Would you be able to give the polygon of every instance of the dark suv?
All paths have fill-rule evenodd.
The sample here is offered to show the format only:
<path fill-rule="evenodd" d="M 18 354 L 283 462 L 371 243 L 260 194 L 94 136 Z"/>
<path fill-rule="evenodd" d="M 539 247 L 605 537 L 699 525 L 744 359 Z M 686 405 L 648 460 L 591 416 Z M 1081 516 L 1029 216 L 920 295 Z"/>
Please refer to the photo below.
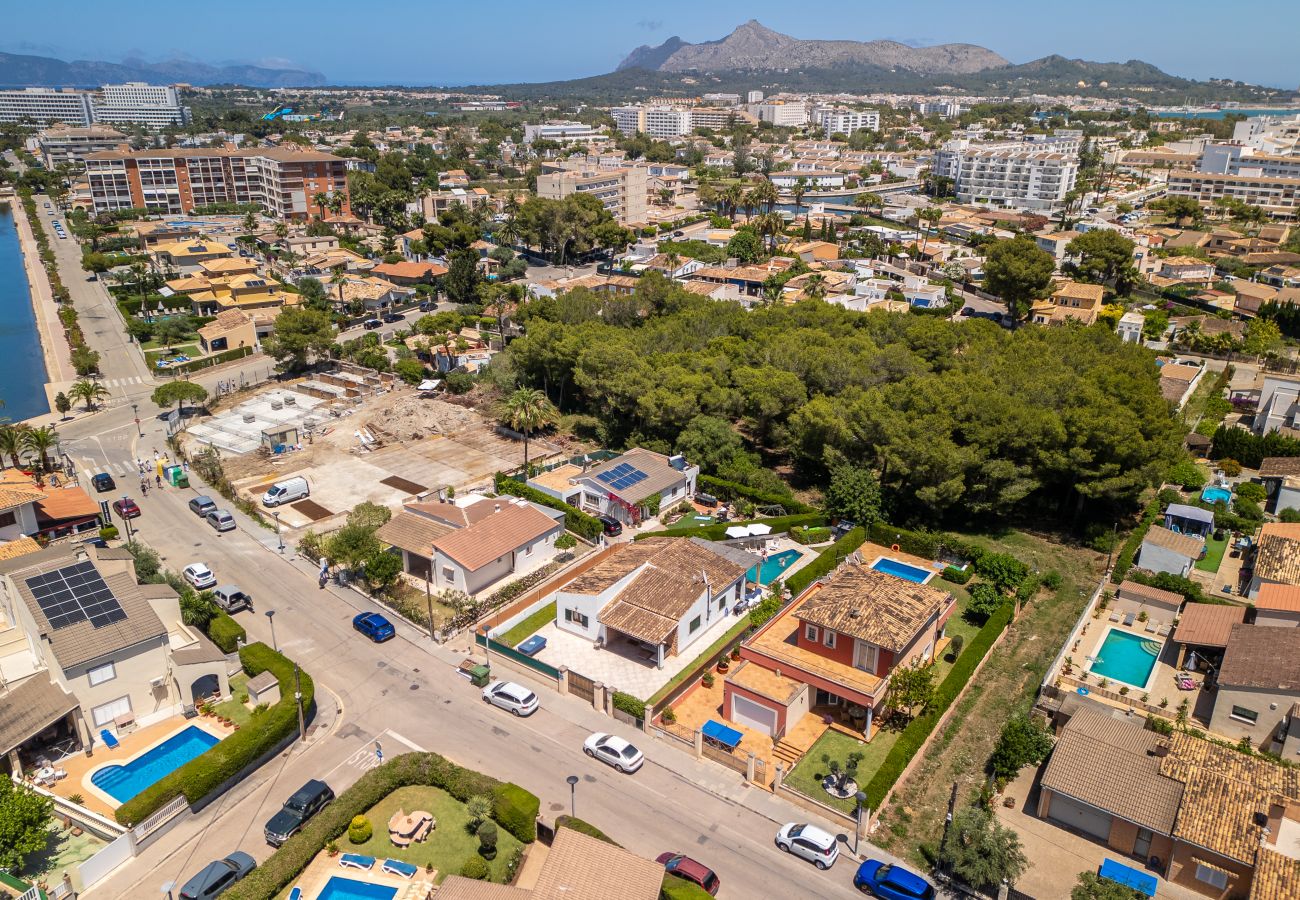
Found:
<path fill-rule="evenodd" d="M 303 825 L 336 796 L 330 787 L 322 781 L 314 780 L 309 781 L 286 801 L 281 810 L 274 815 L 265 827 L 264 832 L 267 843 L 277 848 L 301 829 Z"/>
<path fill-rule="evenodd" d="M 602 514 L 595 517 L 602 523 L 604 534 L 611 537 L 621 535 L 623 529 L 622 524 L 615 519 L 607 515 Z"/>

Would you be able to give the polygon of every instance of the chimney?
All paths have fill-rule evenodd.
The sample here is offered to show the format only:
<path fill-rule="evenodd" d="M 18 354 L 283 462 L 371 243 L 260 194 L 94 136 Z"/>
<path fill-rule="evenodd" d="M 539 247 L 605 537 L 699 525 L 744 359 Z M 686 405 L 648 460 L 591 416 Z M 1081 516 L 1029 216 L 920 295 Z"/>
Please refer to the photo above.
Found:
<path fill-rule="evenodd" d="M 501 508 L 501 504 L 499 502 L 494 504 L 494 513 L 496 512 L 500 512 Z"/>

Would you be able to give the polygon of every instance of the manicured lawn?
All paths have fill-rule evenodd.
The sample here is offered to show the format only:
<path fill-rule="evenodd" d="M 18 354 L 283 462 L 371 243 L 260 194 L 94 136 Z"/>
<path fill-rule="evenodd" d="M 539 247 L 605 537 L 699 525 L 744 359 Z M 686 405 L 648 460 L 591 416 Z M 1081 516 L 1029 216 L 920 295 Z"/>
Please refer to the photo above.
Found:
<path fill-rule="evenodd" d="M 437 881 L 441 882 L 446 875 L 459 873 L 466 860 L 477 854 L 479 843 L 477 837 L 469 833 L 465 806 L 441 789 L 425 786 L 410 786 L 397 789 L 366 814 L 374 829 L 371 839 L 363 844 L 352 844 L 345 832 L 338 841 L 339 851 L 370 855 L 381 861 L 386 858 L 397 859 L 424 867 L 431 864 L 437 872 Z M 432 814 L 437 826 L 425 841 L 400 848 L 393 845 L 387 831 L 388 820 L 400 809 L 407 813 L 422 809 Z M 498 828 L 497 856 L 488 863 L 492 881 L 503 882 L 510 858 L 522 844 L 502 828 Z"/>
<path fill-rule="evenodd" d="M 193 360 L 201 355 L 197 344 L 178 344 L 169 351 L 165 349 L 148 350 L 144 353 L 147 365 L 154 369 L 157 360 L 169 358 L 182 354 Z"/>
<path fill-rule="evenodd" d="M 1227 534 L 1222 540 L 1215 539 L 1211 533 L 1206 542 L 1206 556 L 1195 563 L 1195 568 L 1207 572 L 1217 572 L 1227 548 L 1228 540 Z"/>
<path fill-rule="evenodd" d="M 252 712 L 245 702 L 248 696 L 246 686 L 249 679 L 243 672 L 230 678 L 231 699 L 214 706 L 213 710 L 216 715 L 225 717 L 241 727 L 247 727 L 252 720 Z"/>
<path fill-rule="evenodd" d="M 854 779 L 861 786 L 867 783 L 895 743 L 900 732 L 895 730 L 878 729 L 872 741 L 868 744 L 837 731 L 828 729 L 815 743 L 785 779 L 785 783 L 807 796 L 851 814 L 857 805 L 854 799 L 836 799 L 822 788 L 821 781 L 829 772 L 829 766 L 822 758 L 824 754 L 844 765 L 850 753 L 861 752 L 863 756 Z"/>
<path fill-rule="evenodd" d="M 552 601 L 535 612 L 500 636 L 497 640 L 513 648 L 534 634 L 549 622 L 554 621 L 556 614 L 556 603 Z"/>

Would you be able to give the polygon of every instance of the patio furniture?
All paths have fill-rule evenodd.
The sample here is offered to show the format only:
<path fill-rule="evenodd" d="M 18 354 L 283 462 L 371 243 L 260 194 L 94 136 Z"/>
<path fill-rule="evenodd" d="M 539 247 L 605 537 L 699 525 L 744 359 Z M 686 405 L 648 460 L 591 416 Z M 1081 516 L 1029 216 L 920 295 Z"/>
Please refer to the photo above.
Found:
<path fill-rule="evenodd" d="M 381 870 L 386 873 L 409 879 L 413 877 L 418 871 L 418 867 L 412 864 L 392 859 L 385 859 L 382 865 Z"/>
<path fill-rule="evenodd" d="M 119 747 L 120 743 L 116 737 L 107 729 L 101 729 L 100 733 L 100 737 L 104 744 L 110 749 L 115 749 Z"/>
<path fill-rule="evenodd" d="M 114 718 L 114 725 L 117 731 L 122 732 L 135 726 L 135 716 L 131 713 L 125 713 Z"/>
<path fill-rule="evenodd" d="M 1144 627 L 1145 632 L 1150 633 L 1155 633 L 1157 628 L 1159 627 L 1159 623 L 1158 623 L 1153 620 L 1148 620 Z"/>
<path fill-rule="evenodd" d="M 1180 676 L 1176 678 L 1176 685 L 1179 690 L 1188 691 L 1196 690 L 1197 684 L 1192 678 L 1185 676 Z"/>
<path fill-rule="evenodd" d="M 1173 627 L 1170 624 L 1162 623 L 1157 630 L 1158 636 L 1169 636 Z"/>
<path fill-rule="evenodd" d="M 1126 627 L 1131 627 L 1136 619 L 1136 613 L 1130 612 L 1124 616 L 1123 623 Z"/>
<path fill-rule="evenodd" d="M 368 871 L 373 868 L 376 861 L 374 857 L 366 855 L 350 853 L 345 853 L 340 857 L 339 866 L 346 868 L 355 868 L 361 870 Z"/>
<path fill-rule="evenodd" d="M 744 736 L 742 732 L 724 725 L 714 720 L 709 720 L 702 726 L 701 730 L 706 740 L 729 752 L 733 751 L 741 742 Z"/>
<path fill-rule="evenodd" d="M 56 780 L 62 780 L 66 778 L 68 774 L 66 770 L 61 768 L 56 767 L 54 770 L 54 776 Z"/>
<path fill-rule="evenodd" d="M 287 900 L 302 900 L 303 893 L 300 886 L 293 887 L 288 896 Z"/>
<path fill-rule="evenodd" d="M 390 840 L 396 847 L 405 847 L 416 841 L 421 841 L 426 838 L 434 823 L 433 817 L 430 813 L 423 811 L 417 811 L 408 815 L 400 808 L 390 819 L 388 825 Z"/>
<path fill-rule="evenodd" d="M 533 657 L 546 647 L 547 643 L 546 639 L 540 635 L 533 635 L 516 647 L 516 650 L 526 656 Z"/>
<path fill-rule="evenodd" d="M 431 831 L 436 828 L 436 820 L 432 814 L 426 811 L 414 811 L 411 816 L 419 820 L 419 824 L 413 838 L 414 842 L 422 842 L 426 840 Z"/>
<path fill-rule="evenodd" d="M 1121 617 L 1119 611 L 1115 610 L 1116 611 L 1112 611 L 1109 617 L 1109 621 L 1114 622 L 1119 622 Z"/>

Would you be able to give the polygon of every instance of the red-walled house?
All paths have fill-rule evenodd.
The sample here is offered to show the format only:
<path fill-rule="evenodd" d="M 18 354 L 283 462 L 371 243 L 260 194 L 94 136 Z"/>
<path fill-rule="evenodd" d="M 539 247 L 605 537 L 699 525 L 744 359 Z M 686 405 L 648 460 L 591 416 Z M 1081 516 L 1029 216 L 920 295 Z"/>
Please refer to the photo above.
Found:
<path fill-rule="evenodd" d="M 953 595 L 857 564 L 846 564 L 824 584 L 812 586 L 740 647 L 742 661 L 725 680 L 723 712 L 727 719 L 779 738 L 812 708 L 830 708 L 871 738 L 873 718 L 885 699 L 890 675 L 899 665 L 921 665 L 930 661 L 956 604 Z"/>

